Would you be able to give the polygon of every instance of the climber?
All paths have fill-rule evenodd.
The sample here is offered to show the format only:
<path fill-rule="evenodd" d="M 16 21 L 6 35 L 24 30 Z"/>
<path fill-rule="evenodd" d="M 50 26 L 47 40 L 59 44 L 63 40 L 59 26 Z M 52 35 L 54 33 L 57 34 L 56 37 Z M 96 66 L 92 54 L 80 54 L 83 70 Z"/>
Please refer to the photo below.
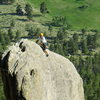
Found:
<path fill-rule="evenodd" d="M 46 38 L 45 38 L 43 33 L 40 33 L 38 40 L 35 42 L 38 43 L 48 58 L 48 56 L 49 56 L 47 51 L 45 50 L 49 47 L 47 47 L 47 42 Z"/>

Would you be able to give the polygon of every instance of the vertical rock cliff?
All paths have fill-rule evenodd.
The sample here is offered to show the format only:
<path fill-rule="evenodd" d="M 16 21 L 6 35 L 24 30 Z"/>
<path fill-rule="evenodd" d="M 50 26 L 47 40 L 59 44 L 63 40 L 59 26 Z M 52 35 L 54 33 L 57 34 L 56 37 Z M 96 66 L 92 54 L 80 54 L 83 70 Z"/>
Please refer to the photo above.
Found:
<path fill-rule="evenodd" d="M 35 43 L 31 41 L 27 40 L 21 40 L 20 42 L 15 44 L 15 45 L 9 47 L 8 49 L 3 55 L 2 60 L 1 58 L 2 77 L 4 85 L 4 90 L 7 100 L 84 100 L 83 82 L 80 76 L 76 70 L 73 64 L 67 59 L 60 55 L 55 53 L 48 50 L 49 56 L 50 57 L 46 57 L 44 53 L 40 47 Z"/>

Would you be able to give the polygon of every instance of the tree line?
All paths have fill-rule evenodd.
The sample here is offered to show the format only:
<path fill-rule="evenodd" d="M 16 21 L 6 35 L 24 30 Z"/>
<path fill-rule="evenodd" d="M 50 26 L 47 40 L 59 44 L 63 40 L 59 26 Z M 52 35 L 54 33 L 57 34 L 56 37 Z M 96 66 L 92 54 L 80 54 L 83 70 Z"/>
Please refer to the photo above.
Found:
<path fill-rule="evenodd" d="M 24 16 L 22 15 L 26 15 L 30 22 L 31 19 L 32 21 L 33 16 L 33 12 L 34 12 L 32 7 L 31 4 L 27 3 L 25 6 L 25 7 L 24 9 L 21 5 L 17 5 L 16 9 L 16 13 L 19 15 Z M 45 2 L 42 2 L 40 5 L 40 11 L 44 16 L 46 13 L 50 13 L 49 12 L 47 8 L 47 6 Z"/>
<path fill-rule="evenodd" d="M 69 38 L 69 37 L 68 33 L 65 28 L 60 28 L 57 34 L 57 36 L 52 42 L 50 46 L 50 50 L 51 50 L 60 54 L 70 59 L 74 64 L 77 70 L 80 74 L 83 80 L 84 84 L 85 96 L 85 100 L 99 100 L 100 96 L 100 66 L 99 68 L 100 62 L 100 52 L 95 52 L 96 49 L 100 46 L 99 39 L 99 32 L 97 31 L 93 33 L 95 34 L 86 34 L 86 31 L 83 29 L 82 29 L 80 34 L 76 33 L 73 34 L 72 37 Z"/>
<path fill-rule="evenodd" d="M 18 30 L 15 32 L 13 32 L 13 28 L 15 24 L 13 20 L 12 21 L 9 28 L 7 32 L 1 31 L 0 29 L 0 52 L 4 52 L 4 50 L 8 47 L 6 46 L 10 45 L 10 43 L 15 41 L 15 42 L 19 40 L 21 36 L 21 32 Z"/>

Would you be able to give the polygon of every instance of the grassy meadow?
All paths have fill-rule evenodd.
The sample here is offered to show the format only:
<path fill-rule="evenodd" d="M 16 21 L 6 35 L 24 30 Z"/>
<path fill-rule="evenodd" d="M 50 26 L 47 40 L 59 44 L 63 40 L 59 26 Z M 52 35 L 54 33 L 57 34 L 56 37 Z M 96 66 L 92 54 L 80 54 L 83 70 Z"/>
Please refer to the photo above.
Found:
<path fill-rule="evenodd" d="M 83 28 L 94 29 L 99 29 L 100 27 L 99 28 L 100 24 L 100 4 L 99 0 L 37 0 L 39 1 L 35 0 L 26 0 L 26 1 L 31 3 L 32 4 L 34 5 L 32 6 L 38 9 L 39 9 L 40 3 L 44 1 L 45 1 L 50 12 L 50 14 L 52 17 L 55 16 L 66 16 L 68 21 L 68 23 L 70 23 L 73 29 L 77 29 L 78 30 Z M 80 7 L 84 5 L 89 7 L 82 9 L 77 8 Z"/>

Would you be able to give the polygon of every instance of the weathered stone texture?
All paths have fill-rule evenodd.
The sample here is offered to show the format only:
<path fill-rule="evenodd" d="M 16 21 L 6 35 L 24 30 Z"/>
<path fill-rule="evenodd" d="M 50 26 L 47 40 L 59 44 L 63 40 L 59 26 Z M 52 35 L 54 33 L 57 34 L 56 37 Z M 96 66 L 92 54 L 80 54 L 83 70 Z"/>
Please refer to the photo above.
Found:
<path fill-rule="evenodd" d="M 35 43 L 31 41 L 24 39 L 26 40 L 22 40 L 14 45 L 9 47 L 7 51 L 3 55 L 1 62 L 2 62 L 2 78 L 3 78 L 5 94 L 7 98 L 7 100 L 84 100 L 83 82 L 80 76 L 76 70 L 73 64 L 67 59 L 60 55 L 55 53 L 48 50 L 49 56 L 50 57 L 46 57 L 44 53 L 40 47 Z"/>

